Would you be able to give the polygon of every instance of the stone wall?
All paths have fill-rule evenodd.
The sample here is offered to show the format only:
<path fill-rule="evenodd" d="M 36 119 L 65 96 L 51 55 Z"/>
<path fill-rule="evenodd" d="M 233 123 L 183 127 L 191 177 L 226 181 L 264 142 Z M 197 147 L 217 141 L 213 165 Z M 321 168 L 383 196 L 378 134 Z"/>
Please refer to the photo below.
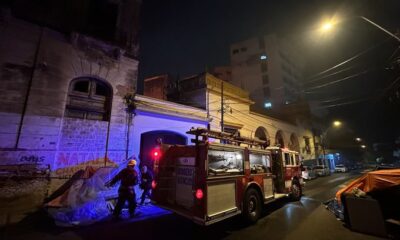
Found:
<path fill-rule="evenodd" d="M 133 151 L 132 143 L 127 149 L 127 117 L 123 97 L 128 92 L 132 92 L 136 85 L 138 61 L 124 55 L 124 50 L 95 39 L 75 33 L 65 34 L 29 23 L 15 18 L 3 11 L 0 24 L 0 92 L 1 96 L 0 101 L 0 165 L 28 163 L 50 165 L 53 178 L 67 178 L 79 169 L 84 168 L 88 165 L 95 166 L 114 165 L 119 163 L 126 158 L 126 154 Z M 70 118 L 64 117 L 71 80 L 81 77 L 89 77 L 105 83 L 112 88 L 111 111 L 109 121 Z"/>

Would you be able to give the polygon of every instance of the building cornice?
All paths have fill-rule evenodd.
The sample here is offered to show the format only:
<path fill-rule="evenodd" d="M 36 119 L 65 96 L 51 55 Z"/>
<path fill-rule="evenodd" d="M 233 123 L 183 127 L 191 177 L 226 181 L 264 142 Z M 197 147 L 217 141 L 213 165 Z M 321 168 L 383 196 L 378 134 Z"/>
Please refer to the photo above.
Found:
<path fill-rule="evenodd" d="M 137 110 L 144 112 L 149 112 L 166 115 L 189 119 L 205 122 L 210 122 L 212 119 L 206 118 L 207 114 L 206 110 L 180 104 L 162 100 L 157 99 L 141 95 L 136 95 L 135 98 L 137 105 Z"/>

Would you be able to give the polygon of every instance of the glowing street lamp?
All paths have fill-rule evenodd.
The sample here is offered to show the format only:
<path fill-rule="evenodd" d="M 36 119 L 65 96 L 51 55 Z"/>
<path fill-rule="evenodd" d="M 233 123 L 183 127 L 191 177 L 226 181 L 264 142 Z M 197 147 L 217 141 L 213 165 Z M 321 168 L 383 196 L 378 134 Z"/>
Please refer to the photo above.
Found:
<path fill-rule="evenodd" d="M 330 22 L 326 22 L 324 23 L 323 23 L 321 27 L 321 31 L 326 32 L 331 30 L 333 26 L 334 25 Z"/>
<path fill-rule="evenodd" d="M 333 122 L 333 126 L 336 127 L 340 127 L 342 124 L 342 122 L 337 120 Z"/>
<path fill-rule="evenodd" d="M 393 38 L 400 42 L 400 38 L 386 29 L 369 19 L 363 16 L 356 16 L 351 18 L 358 18 L 366 22 L 384 32 Z M 323 22 L 321 25 L 320 30 L 321 32 L 325 33 L 329 32 L 333 30 L 335 24 L 339 22 L 340 19 L 331 19 L 331 20 Z M 345 21 L 349 19 L 349 18 L 347 18 L 345 19 L 342 20 Z"/>
<path fill-rule="evenodd" d="M 360 147 L 363 149 L 367 148 L 366 147 L 366 145 L 361 145 Z"/>
<path fill-rule="evenodd" d="M 332 122 L 332 126 L 329 126 L 320 136 L 320 143 L 322 150 L 323 158 L 323 165 L 325 165 L 326 148 L 327 144 L 327 137 L 328 131 L 333 129 L 333 127 L 337 129 L 341 127 L 342 123 L 341 121 L 336 120 Z"/>
<path fill-rule="evenodd" d="M 362 139 L 358 137 L 354 139 L 356 140 L 354 141 L 361 142 Z"/>

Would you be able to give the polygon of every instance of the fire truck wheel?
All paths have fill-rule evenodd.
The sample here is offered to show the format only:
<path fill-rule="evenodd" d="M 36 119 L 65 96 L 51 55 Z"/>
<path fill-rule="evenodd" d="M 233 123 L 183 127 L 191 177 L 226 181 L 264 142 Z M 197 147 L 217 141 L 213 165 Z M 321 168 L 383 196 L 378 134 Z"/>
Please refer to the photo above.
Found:
<path fill-rule="evenodd" d="M 245 197 L 243 207 L 244 205 L 243 213 L 246 220 L 247 221 L 251 223 L 255 223 L 258 219 L 260 217 L 261 211 L 261 203 L 260 198 L 258 193 L 255 189 L 251 188 L 247 190 Z"/>
<path fill-rule="evenodd" d="M 290 196 L 293 201 L 297 201 L 300 200 L 300 199 L 302 195 L 302 191 L 300 183 L 296 181 L 294 181 L 293 183 L 292 181 L 291 192 Z"/>

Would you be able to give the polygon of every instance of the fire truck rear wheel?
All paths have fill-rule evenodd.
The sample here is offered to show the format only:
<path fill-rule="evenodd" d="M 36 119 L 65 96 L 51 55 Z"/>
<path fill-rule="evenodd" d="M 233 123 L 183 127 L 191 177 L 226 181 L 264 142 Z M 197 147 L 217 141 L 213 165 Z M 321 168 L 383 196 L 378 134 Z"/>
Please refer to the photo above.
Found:
<path fill-rule="evenodd" d="M 300 183 L 296 181 L 295 180 L 292 184 L 291 188 L 291 192 L 290 196 L 293 201 L 297 201 L 300 200 L 300 199 L 302 195 L 302 189 Z"/>
<path fill-rule="evenodd" d="M 251 188 L 247 190 L 244 201 L 243 206 L 244 206 L 243 213 L 245 220 L 251 223 L 255 223 L 257 221 L 261 214 L 261 202 L 259 194 L 254 188 Z"/>

